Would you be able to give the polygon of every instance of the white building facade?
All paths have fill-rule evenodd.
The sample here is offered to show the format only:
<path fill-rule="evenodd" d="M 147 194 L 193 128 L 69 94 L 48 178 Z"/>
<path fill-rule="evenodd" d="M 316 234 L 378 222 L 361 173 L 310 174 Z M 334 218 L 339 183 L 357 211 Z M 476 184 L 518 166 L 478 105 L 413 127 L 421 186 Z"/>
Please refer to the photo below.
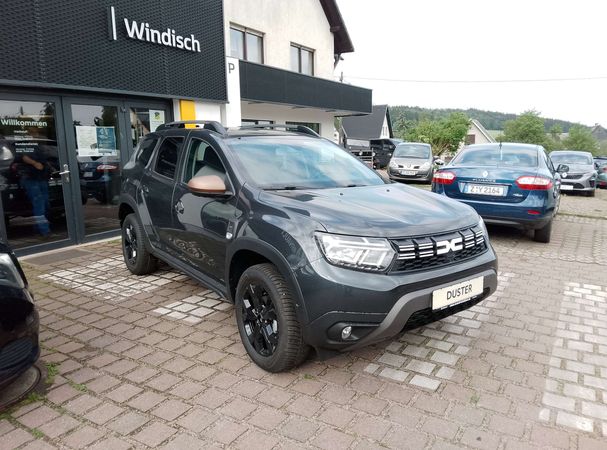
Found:
<path fill-rule="evenodd" d="M 298 124 L 308 126 L 324 137 L 335 140 L 334 117 L 371 113 L 371 91 L 332 81 L 335 64 L 341 54 L 353 51 L 353 47 L 335 1 L 320 0 L 265 0 L 258 2 L 235 0 L 224 0 L 224 22 L 228 102 L 224 104 L 200 100 L 193 101 L 194 105 L 184 105 L 185 100 L 175 100 L 175 119 L 217 120 L 229 127 L 257 124 Z M 334 93 L 340 89 L 345 91 L 328 97 L 323 93 L 330 90 Z M 247 92 L 240 90 L 243 83 L 248 87 Z M 243 68 L 249 75 L 243 80 Z"/>

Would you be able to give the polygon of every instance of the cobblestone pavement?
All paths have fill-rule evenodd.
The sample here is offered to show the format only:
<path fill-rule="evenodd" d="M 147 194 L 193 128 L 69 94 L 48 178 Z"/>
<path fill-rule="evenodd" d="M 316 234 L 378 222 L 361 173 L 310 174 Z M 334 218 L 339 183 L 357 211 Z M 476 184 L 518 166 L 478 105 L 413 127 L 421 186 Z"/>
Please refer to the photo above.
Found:
<path fill-rule="evenodd" d="M 41 315 L 42 366 L 47 372 L 42 391 L 0 416 L 0 448 L 62 448 L 123 449 L 130 448 L 279 448 L 316 447 L 328 449 L 355 448 L 607 449 L 607 220 L 563 215 L 556 221 L 551 245 L 539 244 L 511 229 L 490 229 L 492 242 L 500 258 L 499 291 L 470 310 L 374 346 L 321 362 L 311 360 L 290 373 L 274 375 L 261 371 L 246 357 L 238 335 L 231 306 L 203 286 L 166 267 L 149 277 L 130 276 L 122 263 L 118 243 L 95 244 L 80 248 L 87 255 L 44 266 L 25 264 Z M 598 202 L 602 199 L 578 198 L 583 201 Z"/>

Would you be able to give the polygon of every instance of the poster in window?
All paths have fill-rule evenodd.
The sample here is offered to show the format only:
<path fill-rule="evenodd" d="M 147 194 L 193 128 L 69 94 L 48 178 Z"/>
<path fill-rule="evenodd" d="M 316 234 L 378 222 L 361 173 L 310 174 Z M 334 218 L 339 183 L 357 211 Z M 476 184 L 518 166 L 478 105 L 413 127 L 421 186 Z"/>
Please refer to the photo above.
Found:
<path fill-rule="evenodd" d="M 76 135 L 78 156 L 98 156 L 117 155 L 115 128 L 111 127 L 83 126 L 76 126 Z"/>
<path fill-rule="evenodd" d="M 151 132 L 156 131 L 157 127 L 160 125 L 165 123 L 165 114 L 164 110 L 154 110 L 150 109 L 149 111 L 150 123 L 150 130 Z"/>

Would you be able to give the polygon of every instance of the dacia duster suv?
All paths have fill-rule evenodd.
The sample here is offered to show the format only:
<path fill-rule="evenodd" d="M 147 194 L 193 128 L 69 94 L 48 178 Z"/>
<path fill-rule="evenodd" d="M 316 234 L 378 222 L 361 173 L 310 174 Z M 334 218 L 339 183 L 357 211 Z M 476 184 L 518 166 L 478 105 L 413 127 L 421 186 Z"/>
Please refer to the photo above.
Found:
<path fill-rule="evenodd" d="M 254 362 L 267 371 L 276 372 L 296 367 L 314 347 L 322 357 L 374 343 L 473 306 L 497 289 L 497 262 L 482 220 L 472 208 L 439 195 L 403 185 L 388 183 L 345 150 L 302 126 L 261 125 L 227 130 L 215 122 L 193 122 L 197 128 L 188 128 L 184 122 L 172 122 L 145 137 L 124 169 L 119 212 L 125 263 L 132 273 L 141 275 L 153 272 L 159 259 L 199 281 L 234 303 L 237 325 L 245 349 Z"/>

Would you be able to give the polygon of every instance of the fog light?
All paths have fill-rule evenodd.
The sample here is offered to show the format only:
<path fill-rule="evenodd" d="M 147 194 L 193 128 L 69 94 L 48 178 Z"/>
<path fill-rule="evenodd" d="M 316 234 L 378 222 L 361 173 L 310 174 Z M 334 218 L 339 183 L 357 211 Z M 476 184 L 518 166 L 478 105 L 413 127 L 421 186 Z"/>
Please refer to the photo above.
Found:
<path fill-rule="evenodd" d="M 344 340 L 348 339 L 351 335 L 352 331 L 352 327 L 351 326 L 347 326 L 343 328 L 341 332 L 341 336 L 342 340 Z"/>

